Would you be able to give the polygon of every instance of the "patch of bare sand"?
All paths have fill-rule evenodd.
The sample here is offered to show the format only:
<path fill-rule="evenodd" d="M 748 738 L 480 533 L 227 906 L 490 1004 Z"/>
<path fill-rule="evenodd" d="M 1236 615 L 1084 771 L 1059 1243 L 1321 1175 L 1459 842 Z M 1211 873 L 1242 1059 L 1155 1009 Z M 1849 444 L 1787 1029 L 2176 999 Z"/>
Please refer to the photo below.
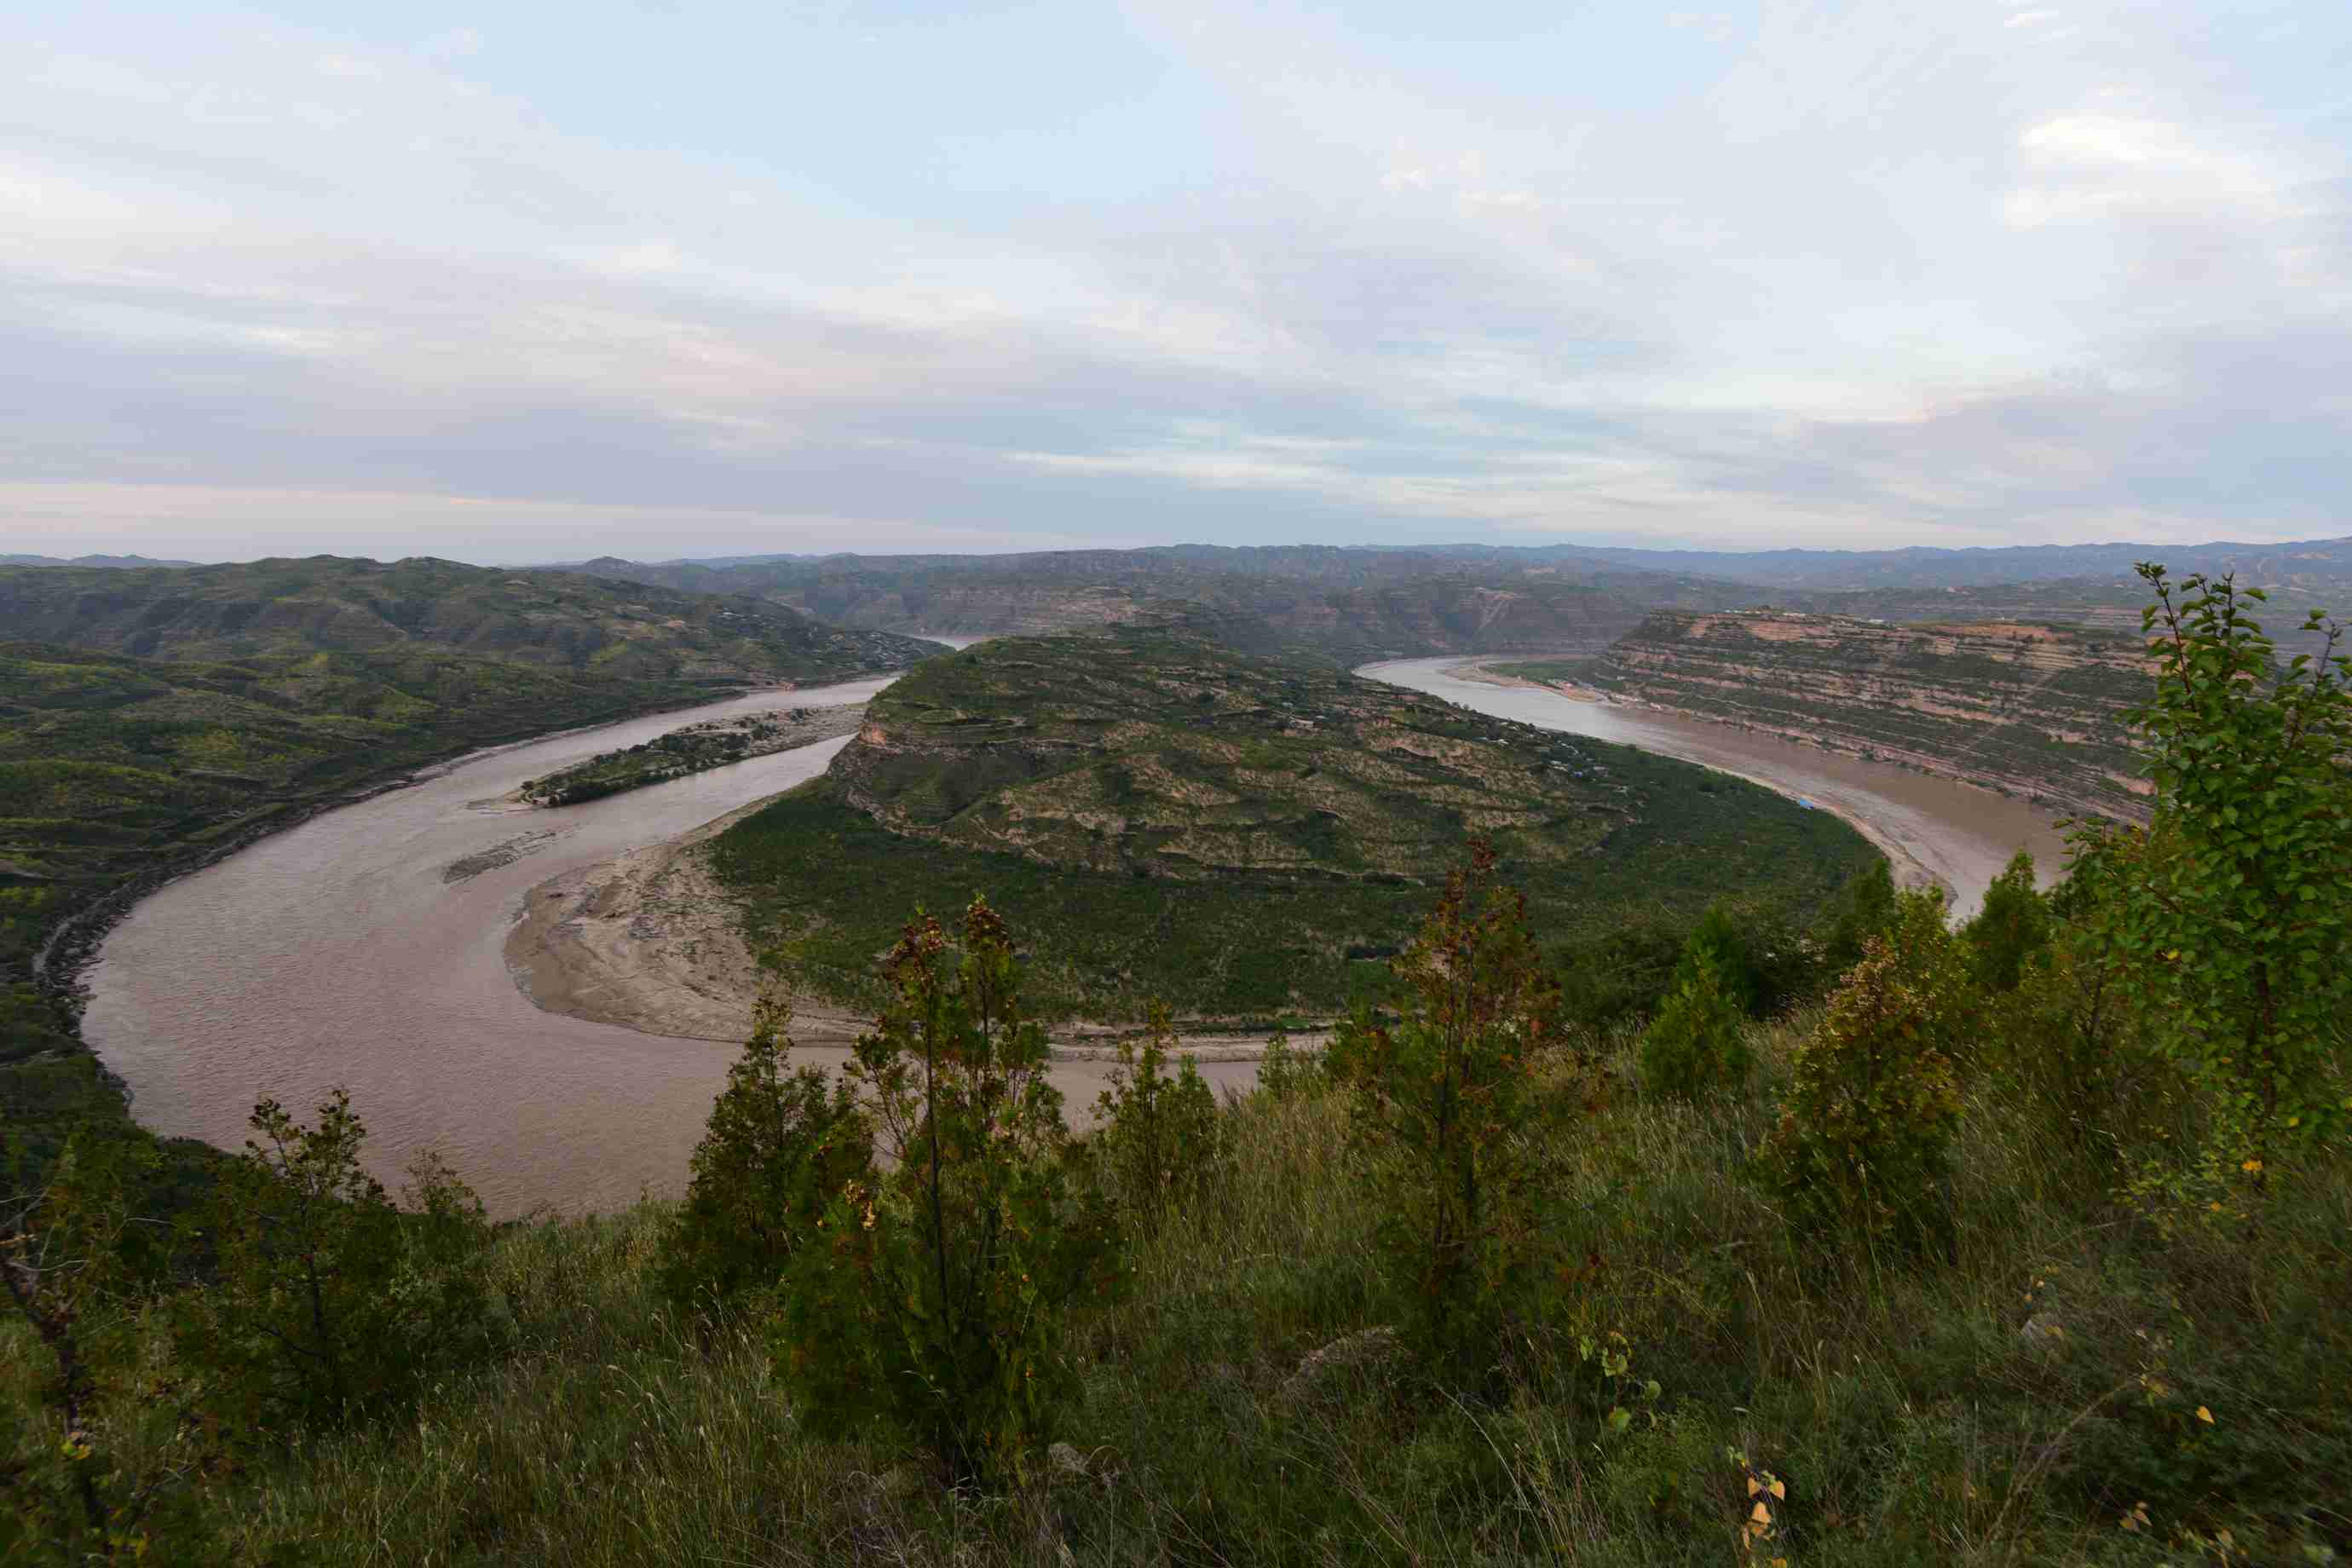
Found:
<path fill-rule="evenodd" d="M 1577 701 L 1607 703 L 1610 700 L 1596 689 L 1568 680 L 1542 681 L 1510 674 L 1482 660 L 1475 660 L 1442 668 L 1440 674 L 1466 681 L 1501 687 L 1520 687 L 1544 690 Z M 1539 656 L 1514 655 L 1503 662 L 1540 662 Z"/>
<path fill-rule="evenodd" d="M 520 990 L 541 1010 L 663 1036 L 740 1041 L 749 1034 L 759 969 L 740 931 L 737 902 L 717 883 L 706 862 L 707 841 L 766 803 L 759 801 L 681 837 L 552 879 L 529 890 L 504 945 L 507 966 Z M 795 1033 L 814 1040 L 854 1039 L 855 1026 L 812 1007 L 796 1019 Z"/>
<path fill-rule="evenodd" d="M 529 890 L 505 943 L 505 961 L 519 988 L 541 1010 L 666 1037 L 727 1041 L 747 1038 L 764 975 L 741 932 L 740 905 L 712 875 L 707 861 L 707 841 L 768 803 L 753 803 L 676 839 L 550 879 Z M 872 1020 L 804 995 L 795 995 L 791 1034 L 803 1046 L 848 1046 Z M 1079 1021 L 1050 1026 L 1055 1059 L 1077 1062 L 1115 1060 L 1119 1039 L 1136 1035 L 1135 1026 Z M 1202 1062 L 1251 1062 L 1264 1056 L 1265 1033 L 1180 1032 L 1177 1046 Z M 1292 1046 L 1315 1051 L 1328 1041 L 1328 1030 L 1316 1027 L 1290 1035 Z"/>

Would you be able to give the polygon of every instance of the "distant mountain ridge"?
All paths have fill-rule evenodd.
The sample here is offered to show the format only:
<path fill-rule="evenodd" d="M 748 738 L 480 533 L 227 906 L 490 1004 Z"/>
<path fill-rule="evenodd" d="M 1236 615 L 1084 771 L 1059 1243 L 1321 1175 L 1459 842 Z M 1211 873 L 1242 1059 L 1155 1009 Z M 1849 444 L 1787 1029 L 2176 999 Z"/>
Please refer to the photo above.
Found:
<path fill-rule="evenodd" d="M 971 636 L 1032 635 L 1137 621 L 1169 608 L 1184 608 L 1228 646 L 1256 654 L 1307 654 L 1344 664 L 1384 658 L 1447 654 L 1599 651 L 1662 602 L 1702 608 L 1752 602 L 1756 592 L 1696 576 L 1582 571 L 1540 562 L 1479 570 L 1424 553 L 1332 546 L 1230 547 L 1181 546 L 1127 551 L 1073 551 L 997 556 L 797 556 L 715 568 L 693 563 L 647 564 L 604 556 L 571 568 L 585 574 L 698 591 L 753 595 L 845 626 Z"/>
<path fill-rule="evenodd" d="M 2279 543 L 2215 542 L 2190 545 L 2133 543 L 1947 548 L 1919 547 L 1868 552 L 1794 549 L 1749 552 L 1724 552 L 1596 547 L 1582 550 L 1587 557 L 1636 569 L 1722 577 L 1760 585 L 1828 590 L 1971 587 L 2103 578 L 2129 585 L 2137 562 L 2152 561 L 2165 563 L 2174 575 L 2234 573 L 2251 586 L 2339 590 L 2352 584 L 2352 536 Z"/>
<path fill-rule="evenodd" d="M 785 605 L 572 574 L 483 568 L 425 557 L 392 563 L 322 556 L 140 572 L 97 568 L 0 567 L 0 622 L 15 637 L 145 658 L 219 660 L 294 652 L 435 649 L 495 658 L 590 679 L 685 681 L 713 686 L 828 680 L 902 668 L 939 650 L 937 645 L 885 632 L 827 626 Z"/>
<path fill-rule="evenodd" d="M 2352 535 L 2273 543 L 2218 541 L 2182 545 L 2137 542 L 1842 550 L 1798 548 L 1734 552 L 1566 543 L 1526 546 L 1481 544 L 1218 546 L 1199 544 L 1000 554 L 778 553 L 634 563 L 609 556 L 571 566 L 603 574 L 628 565 L 642 571 L 763 572 L 783 580 L 856 569 L 903 575 L 987 575 L 1081 573 L 1122 577 L 1181 570 L 1356 584 L 1425 572 L 1429 562 L 1510 570 L 1580 567 L 1588 581 L 1608 572 L 1723 580 L 1760 587 L 1801 587 L 1820 590 L 1921 589 L 2105 579 L 2128 583 L 2138 561 L 2162 561 L 2174 574 L 2236 572 L 2257 586 L 2352 584 Z"/>
<path fill-rule="evenodd" d="M 194 566 L 202 563 L 190 561 L 151 558 L 136 554 L 122 555 L 88 554 L 71 558 L 54 557 L 38 554 L 0 554 L 0 565 L 52 566 L 121 569 L 173 568 Z"/>
<path fill-rule="evenodd" d="M 2175 574 L 2237 572 L 2248 584 L 2330 605 L 2352 601 L 2352 538 L 2268 545 L 2218 543 L 2172 548 L 2149 544 L 2032 545 L 1963 550 L 1691 552 L 1577 545 L 1179 546 L 977 555 L 786 554 L 644 563 L 606 556 L 570 567 L 585 574 L 761 597 L 846 626 L 980 636 L 1026 635 L 1130 622 L 1148 602 L 1181 600 L 1219 619 L 1221 640 L 1252 652 L 1312 652 L 1341 662 L 1423 655 L 1598 651 L 1658 608 L 1707 610 L 1771 606 L 1903 620 L 2022 619 L 2134 626 L 2145 595 L 2131 569 L 2139 560 L 2163 561 Z"/>

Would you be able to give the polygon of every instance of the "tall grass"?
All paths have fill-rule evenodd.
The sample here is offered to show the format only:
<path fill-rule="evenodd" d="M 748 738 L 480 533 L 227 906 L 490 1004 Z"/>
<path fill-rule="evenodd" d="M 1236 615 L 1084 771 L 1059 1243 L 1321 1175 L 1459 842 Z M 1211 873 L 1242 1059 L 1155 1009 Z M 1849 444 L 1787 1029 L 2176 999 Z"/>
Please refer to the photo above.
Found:
<path fill-rule="evenodd" d="M 600 1219 L 519 1227 L 499 1244 L 492 1267 L 520 1347 L 509 1361 L 433 1392 L 412 1421 L 310 1442 L 215 1491 L 213 1503 L 237 1554 L 362 1563 L 1738 1563 L 1751 1473 L 1781 1480 L 1777 1534 L 1753 1558 L 1804 1564 L 2318 1562 L 2352 1548 L 2352 1163 L 2336 1152 L 2280 1175 L 2237 1217 L 2160 1225 L 2110 1199 L 2100 1155 L 2057 1138 L 2033 1093 L 1990 1073 L 1971 1084 L 1945 1254 L 1849 1254 L 1804 1243 L 1745 1176 L 1806 1018 L 1755 1029 L 1760 1080 L 1748 1097 L 1702 1107 L 1639 1099 L 1626 1039 L 1595 1043 L 1612 1065 L 1604 1103 L 1563 1098 L 1528 1135 L 1545 1164 L 1551 1289 L 1517 1331 L 1514 1396 L 1477 1405 L 1429 1384 L 1383 1348 L 1397 1304 L 1372 1243 L 1371 1187 L 1338 1099 L 1318 1090 L 1229 1105 L 1224 1160 L 1202 1197 L 1135 1241 L 1133 1289 L 1078 1333 L 1085 1390 L 1051 1480 L 1013 1497 L 950 1493 L 905 1454 L 805 1437 L 769 1374 L 761 1325 L 733 1320 L 705 1339 L 668 1319 L 655 1289 L 662 1205 Z M 1634 1384 L 1657 1383 L 1618 1432 L 1576 1341 L 1622 1333 Z M 2155 1097 L 2140 1124 L 2151 1148 L 2189 1131 L 2186 1110 Z"/>

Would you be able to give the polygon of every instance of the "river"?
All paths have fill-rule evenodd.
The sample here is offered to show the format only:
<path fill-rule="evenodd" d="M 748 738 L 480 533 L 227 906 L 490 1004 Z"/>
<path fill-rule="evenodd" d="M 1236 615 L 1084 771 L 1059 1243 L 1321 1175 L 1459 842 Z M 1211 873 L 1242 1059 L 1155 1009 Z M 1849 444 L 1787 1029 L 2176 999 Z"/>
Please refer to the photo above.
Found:
<path fill-rule="evenodd" d="M 523 780 L 701 719 L 782 708 L 863 702 L 887 682 L 877 679 L 810 690 L 773 690 L 488 752 L 264 840 L 141 901 L 110 934 L 89 973 L 85 1037 L 131 1089 L 135 1116 L 153 1131 L 238 1148 L 253 1102 L 268 1095 L 304 1113 L 334 1085 L 346 1087 L 371 1132 L 371 1167 L 393 1184 L 415 1152 L 436 1144 L 499 1215 L 611 1210 L 646 1194 L 676 1193 L 734 1047 L 658 1036 L 540 1011 L 513 984 L 502 949 L 525 892 L 543 880 L 676 836 L 818 773 L 846 741 L 836 739 L 574 806 L 518 814 L 499 800 Z M 1642 745 L 1743 773 L 1865 821 L 1970 898 L 2021 841 L 2046 853 L 2049 825 L 2028 807 L 1984 792 L 1698 723 L 1570 700 L 1546 691 L 1469 683 L 1443 673 L 1456 658 L 1380 665 L 1366 673 L 1503 716 Z M 1067 1061 L 1055 1074 L 1074 1109 L 1091 1103 L 1108 1071 L 1100 1061 Z M 446 868 L 536 832 L 530 854 L 462 879 L 445 880 Z M 1204 1066 L 1213 1082 L 1246 1083 L 1249 1063 Z M 843 1052 L 803 1047 L 801 1058 L 837 1064 Z"/>
<path fill-rule="evenodd" d="M 1570 698 L 1553 689 L 1466 679 L 1448 672 L 1474 661 L 1454 657 L 1382 662 L 1361 668 L 1357 674 L 1439 697 L 1492 715 L 1633 746 L 1735 773 L 1845 817 L 1888 854 L 1901 874 L 1931 879 L 1947 888 L 1958 914 L 1974 913 L 1990 882 L 2020 847 L 2032 851 L 2046 880 L 2061 864 L 2064 847 L 2052 816 L 2040 807 L 1989 790 L 1716 723 L 1612 702 Z"/>

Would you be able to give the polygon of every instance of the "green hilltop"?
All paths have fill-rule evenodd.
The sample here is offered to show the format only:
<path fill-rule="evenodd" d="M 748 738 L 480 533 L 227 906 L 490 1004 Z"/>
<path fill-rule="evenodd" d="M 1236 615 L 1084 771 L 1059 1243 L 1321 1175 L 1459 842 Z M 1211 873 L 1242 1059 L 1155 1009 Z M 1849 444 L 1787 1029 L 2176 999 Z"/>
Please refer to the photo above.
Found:
<path fill-rule="evenodd" d="M 842 1001 L 869 1000 L 872 962 L 913 903 L 950 909 L 982 887 L 1053 957 L 1034 994 L 1058 1011 L 1133 1018 L 1155 995 L 1196 1016 L 1234 1019 L 1333 1013 L 1413 928 L 1435 883 L 1474 835 L 1492 842 L 1549 931 L 1564 940 L 1611 928 L 1640 910 L 1690 916 L 1724 894 L 1755 896 L 1809 910 L 1875 857 L 1850 827 L 1769 792 L 1682 763 L 1515 723 L 1317 666 L 1255 659 L 1175 625 L 995 641 L 927 663 L 883 691 L 828 773 L 722 835 L 714 863 L 746 900 L 751 933 L 803 988 Z"/>

